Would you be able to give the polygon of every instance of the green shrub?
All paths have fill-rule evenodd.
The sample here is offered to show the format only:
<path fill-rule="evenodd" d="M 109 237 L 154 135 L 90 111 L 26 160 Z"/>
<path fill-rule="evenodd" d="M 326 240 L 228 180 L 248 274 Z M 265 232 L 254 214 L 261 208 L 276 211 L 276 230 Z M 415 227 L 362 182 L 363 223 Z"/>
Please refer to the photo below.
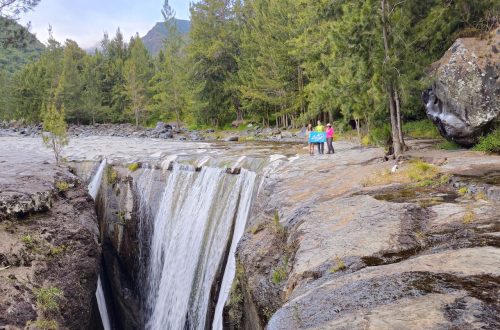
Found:
<path fill-rule="evenodd" d="M 64 181 L 60 181 L 56 182 L 56 187 L 59 192 L 64 192 L 68 190 L 70 186 L 69 183 L 68 183 Z"/>
<path fill-rule="evenodd" d="M 413 138 L 430 138 L 432 139 L 441 137 L 435 125 L 429 120 L 426 119 L 424 120 L 403 123 L 403 133 Z"/>
<path fill-rule="evenodd" d="M 280 224 L 279 214 L 277 210 L 276 210 L 274 214 L 274 228 L 276 232 L 280 237 L 284 237 L 286 233 L 284 226 Z"/>
<path fill-rule="evenodd" d="M 51 247 L 48 254 L 50 255 L 48 256 L 55 256 L 60 254 L 64 252 L 67 248 L 67 246 L 65 245 L 59 245 L 61 246 L 57 246 Z"/>
<path fill-rule="evenodd" d="M 140 167 L 139 163 L 132 163 L 128 165 L 128 170 L 132 172 L 136 171 Z"/>
<path fill-rule="evenodd" d="M 386 147 L 391 138 L 391 132 L 390 127 L 387 123 L 386 125 L 372 129 L 367 136 L 363 138 L 362 143 L 366 145 L 372 145 Z"/>
<path fill-rule="evenodd" d="M 272 282 L 277 285 L 284 281 L 285 280 L 287 275 L 286 270 L 284 266 L 278 266 L 274 271 L 272 277 Z"/>
<path fill-rule="evenodd" d="M 500 128 L 498 128 L 488 135 L 484 137 L 481 137 L 479 143 L 475 145 L 473 149 L 477 151 L 481 151 L 489 153 L 493 153 L 500 154 Z"/>
<path fill-rule="evenodd" d="M 35 248 L 38 243 L 38 241 L 34 236 L 30 234 L 25 234 L 21 239 L 27 248 L 31 249 Z"/>
<path fill-rule="evenodd" d="M 116 183 L 118 178 L 118 174 L 116 170 L 115 170 L 110 166 L 106 168 L 106 175 L 107 183 L 111 185 L 115 184 Z"/>
<path fill-rule="evenodd" d="M 330 271 L 331 273 L 335 273 L 339 271 L 344 270 L 347 268 L 343 260 L 342 259 L 337 257 L 336 260 L 336 265 L 331 268 Z"/>
<path fill-rule="evenodd" d="M 58 298 L 62 297 L 63 293 L 62 290 L 56 287 L 49 287 L 47 288 L 41 288 L 35 291 L 36 299 L 38 307 L 45 311 L 56 311 L 59 309 Z"/>

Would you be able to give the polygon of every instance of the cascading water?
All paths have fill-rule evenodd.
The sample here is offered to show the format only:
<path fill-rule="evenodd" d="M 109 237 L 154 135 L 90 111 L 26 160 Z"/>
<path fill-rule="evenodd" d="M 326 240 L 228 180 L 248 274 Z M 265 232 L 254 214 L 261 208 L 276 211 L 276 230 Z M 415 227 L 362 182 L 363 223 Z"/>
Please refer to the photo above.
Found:
<path fill-rule="evenodd" d="M 98 307 L 102 322 L 104 330 L 111 330 L 111 325 L 107 308 L 104 292 L 102 286 L 101 278 L 99 275 L 97 289 L 95 294 L 96 296 Z M 99 168 L 88 186 L 88 191 L 91 197 L 95 200 L 99 191 L 101 185 L 101 181 L 105 166 L 106 166 L 106 159 L 103 159 L 100 164 Z"/>
<path fill-rule="evenodd" d="M 101 316 L 102 323 L 104 330 L 111 330 L 110 320 L 109 319 L 108 314 L 107 307 L 101 281 L 101 277 L 99 275 L 98 280 L 97 289 L 95 294 L 96 296 L 99 312 Z"/>
<path fill-rule="evenodd" d="M 235 254 L 238 242 L 243 235 L 250 211 L 256 177 L 255 173 L 245 171 L 240 174 L 243 179 L 242 190 L 240 200 L 240 205 L 237 216 L 233 233 L 233 237 L 226 266 L 222 280 L 220 291 L 214 316 L 214 320 L 211 328 L 217 330 L 222 330 L 223 326 L 222 321 L 223 309 L 228 297 L 236 271 L 236 263 Z"/>
<path fill-rule="evenodd" d="M 105 157 L 101 162 L 99 167 L 96 173 L 92 179 L 88 186 L 88 191 L 91 197 L 95 200 L 97 196 L 101 183 L 102 176 L 107 162 L 106 161 Z"/>
<path fill-rule="evenodd" d="M 148 279 L 147 316 L 146 329 L 205 329 L 212 286 L 222 266 L 229 239 L 233 236 L 228 265 L 225 270 L 223 284 L 218 305 L 225 303 L 234 273 L 234 253 L 237 242 L 242 235 L 249 212 L 255 179 L 255 173 L 243 170 L 236 176 L 226 174 L 224 169 L 204 168 L 198 173 L 192 168 L 188 168 L 175 164 L 168 178 L 154 222 L 150 246 Z M 218 307 L 215 317 L 217 321 L 222 318 L 222 307 Z"/>

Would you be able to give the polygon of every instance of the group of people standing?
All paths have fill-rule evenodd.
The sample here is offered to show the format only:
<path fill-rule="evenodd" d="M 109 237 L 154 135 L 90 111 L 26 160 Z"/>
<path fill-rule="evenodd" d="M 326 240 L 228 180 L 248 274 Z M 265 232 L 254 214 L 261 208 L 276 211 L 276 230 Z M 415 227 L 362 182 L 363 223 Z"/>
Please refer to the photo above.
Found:
<path fill-rule="evenodd" d="M 325 126 L 322 125 L 321 121 L 317 120 L 317 125 L 313 130 L 312 124 L 308 124 L 306 131 L 306 138 L 308 143 L 309 149 L 309 154 L 314 156 L 314 144 L 317 144 L 318 154 L 324 154 L 324 142 L 311 143 L 309 138 L 310 132 L 326 132 L 326 140 L 328 150 L 327 154 L 333 154 L 334 152 L 333 144 L 334 130 L 331 124 L 327 123 L 326 127 L 326 131 L 325 130 Z"/>

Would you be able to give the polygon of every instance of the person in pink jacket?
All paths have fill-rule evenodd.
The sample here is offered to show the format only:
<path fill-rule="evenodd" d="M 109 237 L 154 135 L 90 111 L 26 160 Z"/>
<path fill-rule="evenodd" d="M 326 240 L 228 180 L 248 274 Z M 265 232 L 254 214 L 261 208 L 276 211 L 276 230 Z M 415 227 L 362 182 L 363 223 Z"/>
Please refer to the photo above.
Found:
<path fill-rule="evenodd" d="M 327 125 L 326 134 L 326 138 L 328 150 L 327 154 L 334 154 L 334 149 L 332 144 L 334 135 L 334 130 L 331 124 L 329 122 Z"/>

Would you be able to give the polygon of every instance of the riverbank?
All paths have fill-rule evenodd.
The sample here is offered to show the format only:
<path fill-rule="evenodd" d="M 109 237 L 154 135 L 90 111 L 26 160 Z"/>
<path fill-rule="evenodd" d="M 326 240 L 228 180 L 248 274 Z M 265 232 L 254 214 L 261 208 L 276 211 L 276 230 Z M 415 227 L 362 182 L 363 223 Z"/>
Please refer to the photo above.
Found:
<path fill-rule="evenodd" d="M 93 310 L 93 304 L 100 264 L 100 247 L 98 241 L 98 229 L 92 200 L 88 196 L 85 185 L 65 167 L 54 166 L 49 154 L 41 150 L 33 150 L 29 152 L 15 145 L 4 143 L 0 153 L 0 162 L 2 166 L 0 173 L 0 293 L 0 328 L 13 329 L 87 329 L 99 324 L 99 317 Z"/>

